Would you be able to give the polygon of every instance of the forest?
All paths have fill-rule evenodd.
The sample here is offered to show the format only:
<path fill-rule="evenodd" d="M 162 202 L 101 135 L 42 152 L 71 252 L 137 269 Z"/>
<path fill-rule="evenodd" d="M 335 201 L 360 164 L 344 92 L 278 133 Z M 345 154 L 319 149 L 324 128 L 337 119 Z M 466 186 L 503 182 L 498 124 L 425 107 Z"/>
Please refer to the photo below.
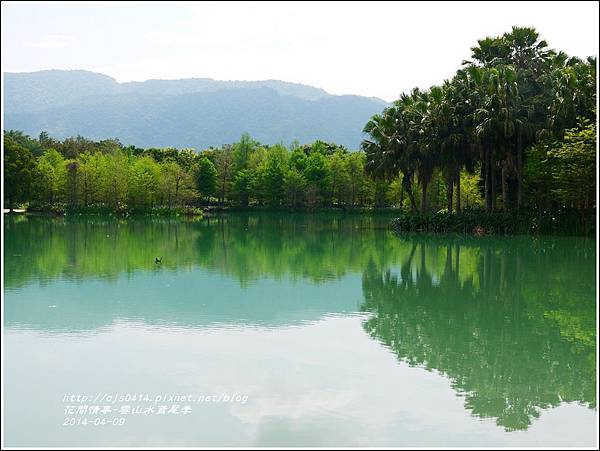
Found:
<path fill-rule="evenodd" d="M 150 209 L 216 205 L 245 207 L 252 206 L 313 208 L 328 207 L 361 207 L 397 205 L 400 185 L 397 181 L 386 182 L 369 177 L 365 171 L 365 153 L 351 152 L 339 145 L 319 141 L 306 145 L 262 145 L 246 134 L 236 143 L 198 152 L 191 149 L 125 147 L 116 140 L 93 141 L 80 137 L 57 141 L 42 133 L 37 140 L 18 132 L 10 131 L 5 134 L 6 155 L 16 155 L 17 161 L 12 171 L 9 160 L 5 168 L 8 184 L 14 187 L 5 191 L 11 204 L 29 202 L 30 209 L 89 210 L 105 207 L 114 211 L 146 211 Z"/>
<path fill-rule="evenodd" d="M 549 48 L 534 28 L 515 28 L 501 36 L 482 39 L 471 49 L 472 59 L 464 62 L 451 79 L 425 90 L 414 88 L 365 124 L 362 147 L 354 152 L 336 143 L 323 142 L 266 145 L 244 134 L 238 142 L 208 149 L 144 148 L 123 144 L 117 139 L 96 141 L 80 136 L 59 140 L 43 132 L 36 138 L 12 129 L 4 132 L 4 208 L 25 207 L 29 210 L 64 212 L 138 212 L 198 209 L 211 205 L 242 208 L 251 207 L 301 209 L 397 209 L 408 215 L 462 214 L 465 209 L 486 213 L 516 211 L 570 212 L 589 213 L 595 211 L 596 137 L 596 57 L 583 60 Z"/>

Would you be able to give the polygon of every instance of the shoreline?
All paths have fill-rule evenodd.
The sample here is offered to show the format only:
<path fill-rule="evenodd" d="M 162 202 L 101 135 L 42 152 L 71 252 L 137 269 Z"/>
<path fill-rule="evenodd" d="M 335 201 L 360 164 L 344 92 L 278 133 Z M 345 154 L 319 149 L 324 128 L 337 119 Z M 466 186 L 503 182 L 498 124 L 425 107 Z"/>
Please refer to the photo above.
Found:
<path fill-rule="evenodd" d="M 10 212 L 5 208 L 3 212 L 6 217 L 17 216 L 62 217 L 66 218 L 95 217 L 130 219 L 158 218 L 199 220 L 234 214 L 340 215 L 342 216 L 389 217 L 386 227 L 398 234 L 437 235 L 446 234 L 462 236 L 538 236 L 543 235 L 595 237 L 596 211 L 538 211 L 532 210 L 487 212 L 479 209 L 465 209 L 460 213 L 443 211 L 426 213 L 414 213 L 392 208 L 375 209 L 371 208 L 347 208 L 325 207 L 317 209 L 255 206 L 251 207 L 210 206 L 187 208 L 159 208 L 155 210 L 112 211 L 107 209 L 92 208 L 88 210 L 39 210 L 16 209 Z"/>

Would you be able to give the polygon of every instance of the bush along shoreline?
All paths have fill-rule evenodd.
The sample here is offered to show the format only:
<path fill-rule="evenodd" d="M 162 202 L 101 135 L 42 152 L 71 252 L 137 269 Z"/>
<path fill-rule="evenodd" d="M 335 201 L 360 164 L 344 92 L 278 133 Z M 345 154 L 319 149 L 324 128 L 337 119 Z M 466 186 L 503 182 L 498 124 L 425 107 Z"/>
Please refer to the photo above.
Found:
<path fill-rule="evenodd" d="M 119 204 L 115 206 L 111 206 L 104 204 L 96 204 L 75 206 L 59 203 L 53 204 L 37 204 L 31 205 L 25 211 L 25 213 L 32 214 L 45 214 L 59 216 L 84 215 L 117 216 L 121 216 L 125 217 L 132 216 L 184 217 L 203 218 L 206 212 L 201 208 L 194 206 L 155 206 L 148 208 L 130 208 L 124 204 Z"/>
<path fill-rule="evenodd" d="M 390 224 L 391 229 L 398 233 L 414 232 L 471 234 L 476 236 L 493 235 L 556 235 L 595 236 L 596 210 L 587 211 L 573 210 L 552 211 L 534 210 L 502 211 L 490 212 L 480 209 L 467 209 L 459 213 L 449 213 L 445 211 L 424 214 L 416 213 L 404 213 L 393 219 Z"/>

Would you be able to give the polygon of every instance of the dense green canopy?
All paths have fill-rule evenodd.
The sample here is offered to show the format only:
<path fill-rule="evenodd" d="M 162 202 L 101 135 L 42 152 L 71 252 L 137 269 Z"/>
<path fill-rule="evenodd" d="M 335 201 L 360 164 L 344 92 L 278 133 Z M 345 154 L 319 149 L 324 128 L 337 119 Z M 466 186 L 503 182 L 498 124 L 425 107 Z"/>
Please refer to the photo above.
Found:
<path fill-rule="evenodd" d="M 393 105 L 371 119 L 364 130 L 368 137 L 361 145 L 367 156 L 367 169 L 372 174 L 385 178 L 401 176 L 405 187 L 410 193 L 415 177 L 421 188 L 421 211 L 428 211 L 428 188 L 436 169 L 443 173 L 447 187 L 447 210 L 453 210 L 453 187 L 457 189 L 456 210 L 461 211 L 461 170 L 480 171 L 485 205 L 488 211 L 498 209 L 498 202 L 504 210 L 526 206 L 540 206 L 540 190 L 561 194 L 551 200 L 545 198 L 543 207 L 562 208 L 594 208 L 594 179 L 567 161 L 579 161 L 593 172 L 595 155 L 596 58 L 581 60 L 547 48 L 547 43 L 541 39 L 535 29 L 514 27 L 512 31 L 498 37 L 489 37 L 478 41 L 478 46 L 472 48 L 472 61 L 465 61 L 452 79 L 424 91 L 417 89 L 403 95 Z M 572 145 L 578 133 L 582 133 L 588 137 Z M 562 148 L 558 159 L 556 149 L 544 156 L 547 148 Z M 418 209 L 415 200 L 411 197 L 412 210 Z M 577 195 L 571 193 L 575 188 Z"/>

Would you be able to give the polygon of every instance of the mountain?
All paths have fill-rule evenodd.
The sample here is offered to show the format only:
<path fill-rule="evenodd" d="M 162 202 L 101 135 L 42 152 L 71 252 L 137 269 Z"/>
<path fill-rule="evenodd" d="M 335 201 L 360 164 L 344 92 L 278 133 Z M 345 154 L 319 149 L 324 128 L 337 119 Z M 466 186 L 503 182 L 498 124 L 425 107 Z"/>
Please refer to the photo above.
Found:
<path fill-rule="evenodd" d="M 304 144 L 319 139 L 344 145 L 351 149 L 357 149 L 362 138 L 362 128 L 372 115 L 380 112 L 387 104 L 381 99 L 347 95 L 339 96 L 332 95 L 321 89 L 305 85 L 274 80 L 256 81 L 221 81 L 205 78 L 119 83 L 111 77 L 93 72 L 52 70 L 29 73 L 4 73 L 5 105 L 5 129 L 17 129 L 36 136 L 43 130 L 58 138 L 81 135 L 94 139 L 118 138 L 125 144 L 132 144 L 142 147 L 161 146 L 191 147 L 199 149 L 237 141 L 242 133 L 247 132 L 263 143 L 272 144 L 280 142 L 289 143 L 296 139 Z"/>

